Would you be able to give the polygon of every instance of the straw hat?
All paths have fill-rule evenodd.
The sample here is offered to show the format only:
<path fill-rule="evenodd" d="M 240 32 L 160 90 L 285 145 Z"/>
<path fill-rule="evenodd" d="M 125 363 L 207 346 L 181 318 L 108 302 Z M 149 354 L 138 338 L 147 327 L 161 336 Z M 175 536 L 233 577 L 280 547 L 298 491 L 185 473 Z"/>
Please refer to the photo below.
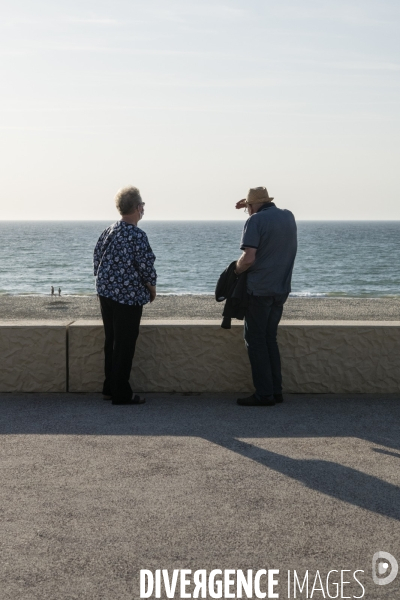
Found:
<path fill-rule="evenodd" d="M 267 189 L 264 187 L 257 187 L 255 188 L 250 188 L 247 195 L 247 198 L 241 200 L 240 202 L 247 203 L 245 204 L 264 203 L 270 202 L 275 198 L 269 197 Z"/>

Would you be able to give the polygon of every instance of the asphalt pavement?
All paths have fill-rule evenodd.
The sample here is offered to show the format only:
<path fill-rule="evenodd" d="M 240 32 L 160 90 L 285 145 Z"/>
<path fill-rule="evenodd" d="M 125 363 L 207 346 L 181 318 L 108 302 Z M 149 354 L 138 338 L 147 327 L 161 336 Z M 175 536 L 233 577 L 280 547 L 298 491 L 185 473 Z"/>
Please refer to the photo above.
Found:
<path fill-rule="evenodd" d="M 282 405 L 255 408 L 236 406 L 234 395 L 190 394 L 149 394 L 143 406 L 113 406 L 96 394 L 0 394 L 1 485 L 0 490 L 1 530 L 0 600 L 137 600 L 140 596 L 140 570 L 166 569 L 171 577 L 174 569 L 192 571 L 178 576 L 177 598 L 182 597 L 179 586 L 182 577 L 191 581 L 183 591 L 193 593 L 193 572 L 232 569 L 234 582 L 237 571 L 277 569 L 275 592 L 282 598 L 293 597 L 294 571 L 301 582 L 308 570 L 308 583 L 295 597 L 311 598 L 335 597 L 362 597 L 371 600 L 400 599 L 400 575 L 387 585 L 376 585 L 372 579 L 372 558 L 377 551 L 389 552 L 400 564 L 400 395 L 287 395 Z M 267 575 L 261 574 L 261 588 L 268 596 Z M 386 562 L 387 574 L 380 573 L 381 581 L 395 567 Z M 160 598 L 167 598 L 163 579 L 160 588 Z M 222 590 L 236 590 L 235 583 Z"/>

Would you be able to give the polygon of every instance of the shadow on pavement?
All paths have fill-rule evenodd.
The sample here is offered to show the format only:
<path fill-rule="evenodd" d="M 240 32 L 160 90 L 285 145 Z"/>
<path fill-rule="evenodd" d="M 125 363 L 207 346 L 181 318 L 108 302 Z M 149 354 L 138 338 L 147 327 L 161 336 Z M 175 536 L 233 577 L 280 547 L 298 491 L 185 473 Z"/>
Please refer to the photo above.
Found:
<path fill-rule="evenodd" d="M 147 404 L 140 406 L 113 406 L 99 395 L 89 394 L 47 394 L 2 394 L 1 399 L 0 434 L 60 435 L 179 436 L 202 438 L 265 466 L 302 483 L 309 488 L 351 504 L 400 521 L 400 488 L 381 479 L 331 461 L 294 459 L 256 446 L 242 439 L 283 438 L 290 444 L 290 438 L 359 438 L 390 449 L 370 448 L 375 452 L 400 458 L 400 454 L 392 450 L 400 451 L 400 399 L 398 395 L 297 395 L 287 396 L 284 404 L 271 407 L 238 407 L 234 396 L 205 394 L 193 397 L 178 395 L 149 394 Z"/>
<path fill-rule="evenodd" d="M 299 481 L 309 488 L 338 499 L 385 516 L 400 520 L 400 488 L 375 477 L 354 469 L 327 460 L 305 460 L 293 459 L 240 441 L 239 443 L 225 443 L 220 445 L 257 462 L 294 480 Z"/>

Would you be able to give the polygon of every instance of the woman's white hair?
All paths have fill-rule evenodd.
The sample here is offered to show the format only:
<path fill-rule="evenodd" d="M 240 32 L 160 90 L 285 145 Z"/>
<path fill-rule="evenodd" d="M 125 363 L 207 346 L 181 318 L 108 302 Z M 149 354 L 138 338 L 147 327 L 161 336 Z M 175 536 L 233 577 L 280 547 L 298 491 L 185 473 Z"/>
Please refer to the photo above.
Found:
<path fill-rule="evenodd" d="M 117 209 L 121 215 L 128 215 L 133 213 L 137 208 L 142 201 L 139 189 L 133 186 L 120 189 L 117 193 L 115 197 L 115 203 Z"/>

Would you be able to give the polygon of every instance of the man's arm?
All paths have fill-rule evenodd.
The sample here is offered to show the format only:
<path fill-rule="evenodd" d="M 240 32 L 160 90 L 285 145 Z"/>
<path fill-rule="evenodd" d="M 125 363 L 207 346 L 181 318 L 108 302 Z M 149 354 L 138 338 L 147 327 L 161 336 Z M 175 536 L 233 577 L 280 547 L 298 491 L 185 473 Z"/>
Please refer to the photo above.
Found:
<path fill-rule="evenodd" d="M 245 271 L 254 263 L 256 256 L 257 249 L 249 247 L 244 249 L 243 253 L 236 263 L 235 272 L 239 275 Z"/>

